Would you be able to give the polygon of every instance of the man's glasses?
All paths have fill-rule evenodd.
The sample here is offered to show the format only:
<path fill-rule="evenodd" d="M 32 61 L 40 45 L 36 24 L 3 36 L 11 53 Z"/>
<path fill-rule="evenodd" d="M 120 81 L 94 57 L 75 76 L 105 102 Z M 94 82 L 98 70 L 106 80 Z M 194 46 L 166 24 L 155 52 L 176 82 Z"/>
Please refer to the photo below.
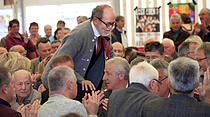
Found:
<path fill-rule="evenodd" d="M 206 57 L 198 59 L 194 59 L 197 60 L 199 62 L 208 58 Z"/>
<path fill-rule="evenodd" d="M 162 84 L 162 81 L 166 80 L 168 77 L 167 75 L 166 77 L 160 80 L 154 79 L 152 79 L 158 82 L 158 83 Z M 159 77 L 159 79 L 160 79 L 160 78 Z"/>
<path fill-rule="evenodd" d="M 106 25 L 106 27 L 114 26 L 115 24 L 115 22 L 109 22 L 107 23 L 102 20 L 101 19 L 101 18 L 96 17 L 97 19 Z"/>

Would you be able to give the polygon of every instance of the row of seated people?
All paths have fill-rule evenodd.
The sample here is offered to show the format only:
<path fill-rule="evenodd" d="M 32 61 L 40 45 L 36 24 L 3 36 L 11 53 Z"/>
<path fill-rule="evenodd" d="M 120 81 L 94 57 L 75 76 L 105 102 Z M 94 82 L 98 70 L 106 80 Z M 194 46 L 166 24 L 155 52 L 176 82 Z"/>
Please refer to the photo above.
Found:
<path fill-rule="evenodd" d="M 109 33 L 108 29 L 113 27 L 114 23 L 110 22 L 106 23 L 97 16 L 92 17 L 91 23 L 87 22 L 82 24 L 66 37 L 56 53 L 51 59 L 45 55 L 45 59 L 41 58 L 38 70 L 39 75 L 34 73 L 31 77 L 26 77 L 27 83 L 25 79 L 17 83 L 19 74 L 29 76 L 32 67 L 32 62 L 25 57 L 21 56 L 20 54 L 13 56 L 11 54 L 16 52 L 10 52 L 0 55 L 1 65 L 7 68 L 2 68 L 2 73 L 8 74 L 0 78 L 6 78 L 0 81 L 5 81 L 1 87 L 5 92 L 0 93 L 3 94 L 1 102 L 8 106 L 10 105 L 17 105 L 19 106 L 18 110 L 23 116 L 29 114 L 38 114 L 39 117 L 56 116 L 56 117 L 70 113 L 77 113 L 83 116 L 106 116 L 107 113 L 109 117 L 116 116 L 137 116 L 146 116 L 142 110 L 142 106 L 144 102 L 148 102 L 154 98 L 159 99 L 159 97 L 170 97 L 168 99 L 176 95 L 191 99 L 197 89 L 198 80 L 201 74 L 203 75 L 204 83 L 200 85 L 200 93 L 199 97 L 195 96 L 194 100 L 196 105 L 200 106 L 200 108 L 193 107 L 183 112 L 184 102 L 181 103 L 179 109 L 182 109 L 177 113 L 191 113 L 191 110 L 196 109 L 196 113 L 199 109 L 200 113 L 194 114 L 198 117 L 202 113 L 206 113 L 202 116 L 208 116 L 210 114 L 205 109 L 209 110 L 209 104 L 204 103 L 204 101 L 209 103 L 209 85 L 208 73 L 209 63 L 209 42 L 204 42 L 192 41 L 193 44 L 186 42 L 182 42 L 190 44 L 181 44 L 178 48 L 180 51 L 183 50 L 184 56 L 187 56 L 191 58 L 181 57 L 177 59 L 166 59 L 165 50 L 166 47 L 158 42 L 149 42 L 145 44 L 144 53 L 139 54 L 138 52 L 132 53 L 132 51 L 137 51 L 135 47 L 128 47 L 125 51 L 125 57 L 123 53 L 121 57 L 106 56 L 108 58 L 112 58 L 106 61 L 103 71 L 103 82 L 102 89 L 108 89 L 103 93 L 98 91 L 94 92 L 91 90 L 100 89 L 92 79 L 88 80 L 84 80 L 85 75 L 81 76 L 78 65 L 83 66 L 81 60 L 84 63 L 91 61 L 89 59 L 81 58 L 77 61 L 78 56 L 63 55 L 64 53 L 68 53 L 79 55 L 88 53 L 73 53 L 75 49 L 72 44 L 82 43 L 87 42 L 88 38 L 82 42 L 80 38 L 77 38 L 77 43 L 74 43 L 75 37 L 85 36 L 82 31 L 86 31 L 88 25 L 92 26 L 96 25 L 97 30 L 102 31 L 101 27 L 106 27 L 105 34 Z M 169 70 L 163 70 L 159 72 L 158 68 L 150 66 L 155 61 L 163 61 L 167 64 L 164 59 L 168 61 L 169 65 Z M 49 44 L 48 54 L 51 50 L 51 46 L 49 40 L 45 38 L 40 38 L 36 44 L 38 50 L 41 46 L 45 49 L 46 45 L 41 44 Z M 104 5 L 98 6 L 94 10 L 93 14 L 101 7 L 105 12 L 103 13 L 109 13 L 113 22 L 114 16 L 111 7 Z M 42 92 L 41 101 L 45 100 L 40 108 L 38 101 L 28 101 L 28 97 L 36 97 L 29 95 L 37 94 L 33 92 L 37 92 L 39 99 L 40 97 L 40 92 Z M 82 97 L 80 90 L 88 90 L 88 88 L 92 91 L 88 94 L 84 94 L 84 98 L 80 100 L 75 97 L 78 96 Z M 15 89 L 18 89 L 18 85 L 22 91 L 18 95 L 18 90 L 13 91 L 13 82 Z M 197 51 L 191 51 L 191 45 L 198 45 L 193 49 Z M 20 116 L 16 111 L 5 108 L 6 109 Z M 141 89 L 142 95 L 133 89 Z M 72 47 L 68 47 L 68 50 L 63 51 L 69 43 Z M 94 52 L 90 48 L 84 48 L 90 52 Z M 139 60 L 138 55 L 145 56 Z M 83 105 L 79 102 L 72 99 L 75 99 L 83 102 Z M 103 51 L 99 50 L 99 54 L 103 55 Z M 10 70 L 12 77 L 10 75 L 6 69 Z M 38 76 L 43 73 L 41 80 Z M 11 78 L 11 86 L 9 80 L 4 80 Z M 87 70 L 82 67 L 83 72 Z M 48 69 L 49 75 L 45 73 Z M 16 92 L 17 97 L 13 98 Z M 200 103 L 195 100 L 201 100 L 201 103 Z M 168 68 L 165 64 L 163 68 Z M 26 90 L 26 86 L 31 86 Z M 115 94 L 115 90 L 120 92 Z M 129 66 L 128 59 L 130 59 L 130 64 Z M 131 58 L 137 58 L 132 61 Z M 116 50 L 113 43 L 114 51 Z M 93 67 L 95 64 L 90 63 Z M 181 115 L 184 116 L 192 116 L 190 115 Z M 94 43 L 94 39 L 90 38 Z M 38 66 L 38 62 L 34 65 Z M 99 67 L 104 65 L 101 63 Z M 97 75 L 96 71 L 93 75 Z M 191 82 L 193 78 L 195 82 Z M 189 106 L 188 102 L 185 106 Z M 79 36 L 74 34 L 79 33 Z M 45 74 L 48 77 L 43 77 Z M 73 38 L 69 40 L 66 38 Z M 81 47 L 80 50 L 85 49 Z M 123 51 L 117 51 L 120 52 L 124 52 L 124 48 Z M 194 55 L 191 57 L 187 55 Z M 98 55 L 95 56 L 97 60 Z M 39 92 L 35 91 L 36 88 Z M 137 96 L 141 95 L 138 99 Z M 97 109 L 100 104 L 99 110 Z M 184 47 L 181 49 L 181 45 Z M 131 54 L 128 54 L 130 50 Z M 111 94 L 111 97 L 107 96 Z"/>

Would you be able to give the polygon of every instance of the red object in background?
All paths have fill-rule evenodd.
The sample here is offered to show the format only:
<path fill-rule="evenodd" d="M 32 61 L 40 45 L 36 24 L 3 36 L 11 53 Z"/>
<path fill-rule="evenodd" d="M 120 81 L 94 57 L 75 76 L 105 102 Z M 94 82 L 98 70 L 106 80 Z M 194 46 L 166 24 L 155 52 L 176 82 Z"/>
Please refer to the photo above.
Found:
<path fill-rule="evenodd" d="M 144 47 L 137 47 L 140 52 L 144 52 Z"/>

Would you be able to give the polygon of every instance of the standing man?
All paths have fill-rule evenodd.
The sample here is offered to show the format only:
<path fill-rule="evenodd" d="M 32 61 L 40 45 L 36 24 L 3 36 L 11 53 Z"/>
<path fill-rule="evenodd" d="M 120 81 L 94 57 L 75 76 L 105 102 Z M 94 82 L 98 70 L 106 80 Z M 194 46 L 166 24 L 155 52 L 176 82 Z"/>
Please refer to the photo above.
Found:
<path fill-rule="evenodd" d="M 45 25 L 44 27 L 45 37 L 50 40 L 51 43 L 54 39 L 54 37 L 52 35 L 52 29 L 51 25 Z"/>
<path fill-rule="evenodd" d="M 117 16 L 115 22 L 116 20 L 116 24 L 115 27 L 112 31 L 112 37 L 113 35 L 112 43 L 117 42 L 119 42 L 125 47 L 129 46 L 128 45 L 128 41 L 126 36 L 126 32 L 127 31 L 123 30 L 123 28 L 125 24 L 125 20 L 123 16 Z"/>
<path fill-rule="evenodd" d="M 110 6 L 106 5 L 100 5 L 93 9 L 91 19 L 79 25 L 70 33 L 63 40 L 60 46 L 57 51 L 54 55 L 51 60 L 55 57 L 61 54 L 65 54 L 70 55 L 73 59 L 75 67 L 75 71 L 85 78 L 85 80 L 81 81 L 82 87 L 86 87 L 89 86 L 91 90 L 96 88 L 99 89 L 101 88 L 103 74 L 104 72 L 105 62 L 106 58 L 110 58 L 114 55 L 112 51 L 112 48 L 108 39 L 104 37 L 109 35 L 115 23 L 115 15 L 113 10 Z M 48 87 L 47 80 L 47 76 L 50 70 L 50 66 L 51 61 L 49 61 L 43 74 L 42 78 L 43 84 L 44 84 L 47 89 Z M 92 87 L 92 83 L 94 84 L 94 87 Z M 87 80 L 91 81 L 91 82 L 87 82 Z"/>

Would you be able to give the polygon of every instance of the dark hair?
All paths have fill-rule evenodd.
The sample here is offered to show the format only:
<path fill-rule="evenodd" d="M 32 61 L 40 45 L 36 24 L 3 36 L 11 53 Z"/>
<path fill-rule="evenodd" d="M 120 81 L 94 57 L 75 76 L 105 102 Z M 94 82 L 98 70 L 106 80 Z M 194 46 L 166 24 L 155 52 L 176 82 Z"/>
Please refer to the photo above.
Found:
<path fill-rule="evenodd" d="M 57 23 L 57 25 L 62 23 L 62 25 L 63 23 L 65 27 L 65 22 L 63 20 L 59 20 Z"/>
<path fill-rule="evenodd" d="M 49 39 L 45 38 L 46 37 L 42 37 L 38 39 L 36 43 L 36 47 L 38 50 L 38 45 L 41 43 L 46 43 L 50 42 Z"/>
<path fill-rule="evenodd" d="M 40 27 L 38 25 L 38 23 L 34 22 L 32 22 L 31 24 L 30 22 L 29 31 L 31 27 L 34 26 Z"/>
<path fill-rule="evenodd" d="M 56 37 L 56 36 L 59 30 L 60 31 L 61 30 L 62 32 L 62 28 L 57 28 L 54 33 L 54 39 L 57 40 L 58 40 Z"/>
<path fill-rule="evenodd" d="M 61 43 L 61 41 L 59 40 L 54 40 L 51 44 L 59 42 Z"/>
<path fill-rule="evenodd" d="M 117 16 L 115 20 L 117 22 L 118 22 L 123 19 L 125 18 L 122 16 Z"/>
<path fill-rule="evenodd" d="M 159 51 L 160 55 L 163 55 L 164 51 L 164 49 L 163 45 L 159 42 L 150 42 L 146 44 L 144 50 L 146 52 L 150 52 Z"/>
<path fill-rule="evenodd" d="M 125 48 L 125 57 L 127 56 L 131 56 L 129 55 L 131 54 L 133 49 L 137 51 L 138 51 L 138 48 L 136 47 L 129 47 Z"/>
<path fill-rule="evenodd" d="M 102 5 L 98 5 L 97 7 L 93 9 L 91 17 L 91 21 L 94 17 L 97 17 L 101 19 L 102 19 L 104 9 L 107 8 L 112 8 L 108 5 L 104 5 L 106 4 Z"/>
<path fill-rule="evenodd" d="M 60 55 L 59 55 L 52 59 L 52 61 L 50 65 L 51 68 L 57 67 L 55 66 L 59 63 L 62 63 L 69 62 L 69 61 L 74 65 L 72 57 L 68 55 L 64 54 Z"/>
<path fill-rule="evenodd" d="M 12 19 L 14 20 L 9 21 L 9 27 L 12 28 L 13 24 L 18 24 L 19 26 L 19 21 L 16 19 Z"/>
<path fill-rule="evenodd" d="M 135 52 L 131 53 L 129 60 L 128 61 L 130 65 L 131 61 L 135 59 L 136 58 L 138 58 L 138 56 L 145 57 L 145 54 L 142 52 L 136 51 L 138 52 Z"/>
<path fill-rule="evenodd" d="M 1 88 L 3 84 L 7 84 L 7 86 L 10 82 L 9 75 L 9 71 L 6 67 L 2 67 L 1 65 L 0 70 L 0 88 Z"/>
<path fill-rule="evenodd" d="M 190 16 L 187 14 L 183 13 L 182 15 L 181 13 L 181 18 L 185 25 L 186 24 L 191 24 L 192 22 Z"/>

